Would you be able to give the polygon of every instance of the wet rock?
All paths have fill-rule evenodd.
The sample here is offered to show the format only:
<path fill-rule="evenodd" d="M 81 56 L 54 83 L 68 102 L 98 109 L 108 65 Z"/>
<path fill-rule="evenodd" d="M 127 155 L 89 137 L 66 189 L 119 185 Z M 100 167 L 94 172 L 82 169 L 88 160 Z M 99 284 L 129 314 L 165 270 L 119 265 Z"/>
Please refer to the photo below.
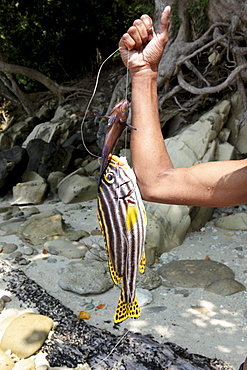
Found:
<path fill-rule="evenodd" d="M 48 335 L 53 325 L 53 320 L 46 316 L 37 314 L 29 313 L 23 313 L 15 318 L 9 325 L 5 331 L 1 341 L 0 346 L 3 351 L 7 351 L 9 349 L 20 358 L 26 358 L 30 356 L 36 352 L 41 347 Z"/>
<path fill-rule="evenodd" d="M 80 230 L 73 230 L 66 224 L 62 218 L 61 214 L 55 211 L 51 210 L 34 216 L 24 222 L 19 226 L 18 233 L 19 237 L 25 242 L 27 242 L 33 245 L 43 245 L 45 241 L 56 239 L 63 239 L 75 240 L 89 235 L 86 231 Z"/>
<path fill-rule="evenodd" d="M 54 240 L 48 241 L 44 244 L 44 248 L 50 252 L 52 254 L 58 255 L 62 255 L 65 257 L 72 259 L 76 259 L 83 258 L 88 250 L 88 248 L 83 244 L 78 242 L 60 239 L 56 239 Z"/>
<path fill-rule="evenodd" d="M 94 178 L 81 175 L 81 169 L 79 169 L 64 178 L 58 185 L 58 196 L 61 201 L 65 203 L 72 203 L 86 201 L 96 198 L 97 194 L 97 180 Z"/>
<path fill-rule="evenodd" d="M 4 353 L 4 351 L 0 350 L 0 369 L 3 370 L 12 370 L 14 366 L 14 362 L 10 356 Z"/>
<path fill-rule="evenodd" d="M 234 279 L 234 272 L 228 267 L 222 263 L 210 260 L 182 260 L 178 261 L 172 261 L 163 266 L 158 269 L 158 273 L 175 287 L 194 288 L 206 288 L 212 283 L 218 280 L 223 279 Z"/>
<path fill-rule="evenodd" d="M 222 296 L 227 296 L 232 295 L 245 290 L 246 289 L 244 285 L 233 279 L 223 279 L 215 281 L 206 287 L 206 290 Z"/>
<path fill-rule="evenodd" d="M 215 221 L 215 226 L 223 229 L 232 230 L 247 230 L 247 214 L 244 212 L 240 212 L 235 214 L 223 217 L 220 218 Z"/>
<path fill-rule="evenodd" d="M 88 294 L 97 294 L 105 292 L 113 286 L 113 283 L 109 274 L 108 273 L 108 268 L 102 263 L 95 261 L 83 260 L 85 261 L 78 261 L 70 262 L 67 266 L 58 283 L 61 288 L 65 290 L 68 290 L 81 295 Z"/>

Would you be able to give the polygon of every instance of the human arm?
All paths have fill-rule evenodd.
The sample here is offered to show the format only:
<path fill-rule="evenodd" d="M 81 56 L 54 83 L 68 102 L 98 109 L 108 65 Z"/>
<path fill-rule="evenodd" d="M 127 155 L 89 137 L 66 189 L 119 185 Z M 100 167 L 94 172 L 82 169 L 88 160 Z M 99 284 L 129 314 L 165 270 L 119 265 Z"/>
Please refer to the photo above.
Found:
<path fill-rule="evenodd" d="M 247 160 L 213 162 L 203 163 L 194 166 L 183 168 L 174 168 L 165 146 L 160 126 L 158 106 L 157 83 L 158 65 L 168 39 L 168 32 L 170 7 L 166 7 L 162 15 L 159 30 L 157 34 L 153 30 L 151 18 L 146 15 L 135 21 L 126 34 L 122 36 L 119 45 L 123 61 L 129 69 L 132 80 L 132 123 L 138 130 L 131 132 L 131 152 L 133 166 L 142 196 L 146 200 L 164 203 L 204 206 L 225 206 L 247 203 Z"/>

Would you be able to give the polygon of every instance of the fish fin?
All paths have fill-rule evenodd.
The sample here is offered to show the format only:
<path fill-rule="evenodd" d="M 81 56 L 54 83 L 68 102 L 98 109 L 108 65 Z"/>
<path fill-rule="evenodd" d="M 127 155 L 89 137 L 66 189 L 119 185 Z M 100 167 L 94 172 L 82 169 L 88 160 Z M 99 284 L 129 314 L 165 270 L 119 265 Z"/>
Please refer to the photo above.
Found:
<path fill-rule="evenodd" d="M 128 203 L 126 213 L 126 221 L 127 229 L 130 230 L 132 229 L 137 220 L 139 212 L 138 208 L 136 204 Z"/>
<path fill-rule="evenodd" d="M 114 284 L 118 285 L 120 282 L 122 278 L 122 276 L 121 278 L 115 269 L 111 260 L 110 256 L 108 256 L 108 264 L 111 277 L 114 283 Z"/>
<path fill-rule="evenodd" d="M 146 211 L 144 205 L 143 206 L 144 222 L 146 226 L 147 224 L 147 216 Z"/>
<path fill-rule="evenodd" d="M 139 266 L 139 272 L 143 274 L 144 272 L 145 274 L 145 267 L 146 261 L 145 250 L 142 255 L 141 260 Z"/>
<path fill-rule="evenodd" d="M 129 303 L 126 303 L 123 298 L 123 287 L 122 290 L 118 304 L 115 314 L 114 319 L 114 323 L 116 324 L 120 324 L 120 323 L 128 318 L 138 318 L 140 315 L 140 308 L 136 295 L 135 296 L 133 300 Z"/>

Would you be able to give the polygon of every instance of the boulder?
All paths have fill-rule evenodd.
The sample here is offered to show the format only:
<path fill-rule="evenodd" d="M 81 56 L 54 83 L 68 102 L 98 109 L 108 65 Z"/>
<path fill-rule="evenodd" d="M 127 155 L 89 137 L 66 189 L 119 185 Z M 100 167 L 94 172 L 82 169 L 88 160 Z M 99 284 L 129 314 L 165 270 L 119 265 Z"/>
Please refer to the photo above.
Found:
<path fill-rule="evenodd" d="M 20 358 L 26 358 L 34 354 L 41 347 L 48 335 L 53 325 L 53 320 L 47 316 L 31 313 L 23 313 L 15 318 L 9 325 L 6 329 L 1 340 L 0 346 L 3 351 L 11 350 L 11 351 Z"/>
<path fill-rule="evenodd" d="M 2 196 L 8 192 L 15 185 L 20 181 L 22 175 L 26 169 L 28 160 L 28 156 L 25 149 L 18 146 L 16 146 L 11 149 L 0 152 L 0 195 Z"/>
<path fill-rule="evenodd" d="M 13 187 L 13 204 L 20 205 L 28 204 L 32 204 L 36 205 L 44 202 L 48 187 L 48 186 L 44 178 L 34 172 L 26 172 L 22 177 L 22 182 Z"/>
<path fill-rule="evenodd" d="M 73 203 L 91 200 L 97 198 L 97 191 L 98 187 L 97 180 L 93 177 L 87 177 L 80 174 L 84 172 L 80 169 L 79 169 L 64 178 L 58 185 L 58 196 L 61 201 L 65 203 Z"/>

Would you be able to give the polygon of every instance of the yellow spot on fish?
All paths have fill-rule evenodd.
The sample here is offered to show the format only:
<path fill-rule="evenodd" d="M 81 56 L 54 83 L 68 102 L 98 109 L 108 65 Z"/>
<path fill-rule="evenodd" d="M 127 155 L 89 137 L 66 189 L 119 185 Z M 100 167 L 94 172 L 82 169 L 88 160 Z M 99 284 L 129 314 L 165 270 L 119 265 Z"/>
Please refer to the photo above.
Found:
<path fill-rule="evenodd" d="M 146 261 L 145 252 L 144 252 L 141 258 L 140 264 L 139 267 L 139 271 L 140 273 L 144 273 L 145 271 L 145 267 Z"/>
<path fill-rule="evenodd" d="M 130 203 L 129 202 L 127 206 L 126 217 L 126 223 L 128 230 L 131 230 L 136 222 L 139 213 L 137 205 L 134 205 Z"/>

